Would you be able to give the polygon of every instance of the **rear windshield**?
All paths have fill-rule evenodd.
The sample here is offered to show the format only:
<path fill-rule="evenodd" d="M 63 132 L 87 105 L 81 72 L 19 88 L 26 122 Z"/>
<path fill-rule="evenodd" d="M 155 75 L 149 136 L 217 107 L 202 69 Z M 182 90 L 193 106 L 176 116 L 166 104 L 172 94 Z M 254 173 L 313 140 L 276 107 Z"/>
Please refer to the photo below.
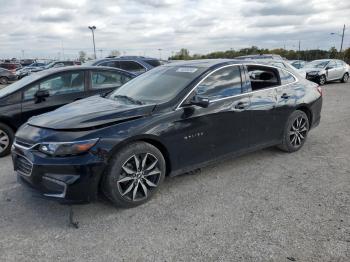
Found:
<path fill-rule="evenodd" d="M 145 62 L 150 65 L 154 67 L 160 66 L 161 64 L 159 60 L 142 60 Z"/>
<path fill-rule="evenodd" d="M 13 83 L 1 89 L 0 90 L 0 98 L 4 97 L 20 89 L 26 85 L 36 80 L 41 77 L 41 75 L 37 73 L 36 74 L 32 74 Z"/>

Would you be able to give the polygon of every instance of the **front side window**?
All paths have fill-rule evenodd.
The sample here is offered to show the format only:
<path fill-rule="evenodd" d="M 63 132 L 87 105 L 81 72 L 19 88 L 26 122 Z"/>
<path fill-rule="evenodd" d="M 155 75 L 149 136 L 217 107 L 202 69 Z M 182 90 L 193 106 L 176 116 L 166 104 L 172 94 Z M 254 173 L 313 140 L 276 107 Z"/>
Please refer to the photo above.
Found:
<path fill-rule="evenodd" d="M 327 68 L 332 69 L 336 67 L 336 63 L 333 61 L 332 61 L 328 63 Z"/>
<path fill-rule="evenodd" d="M 289 73 L 283 70 L 279 70 L 279 72 L 281 83 L 282 85 L 289 84 L 295 82 L 295 78 Z"/>
<path fill-rule="evenodd" d="M 117 73 L 118 72 L 100 71 L 95 71 L 91 72 L 91 85 L 92 89 L 100 89 L 117 87 L 121 86 L 125 83 L 131 79 L 131 78 L 123 74 Z"/>
<path fill-rule="evenodd" d="M 141 73 L 146 71 L 146 70 L 143 66 L 136 62 L 132 61 L 120 61 L 120 68 L 127 71 L 132 72 L 136 72 Z"/>
<path fill-rule="evenodd" d="M 228 97 L 239 94 L 241 94 L 241 75 L 240 70 L 238 66 L 230 66 L 218 70 L 210 75 L 202 82 L 198 86 L 196 90 L 196 94 L 202 97 L 209 98 L 207 99 L 213 100 Z"/>
<path fill-rule="evenodd" d="M 73 73 L 65 73 L 53 76 L 42 81 L 36 84 L 28 89 L 24 92 L 24 99 L 26 100 L 34 98 L 35 93 L 39 90 L 47 90 L 50 96 L 60 95 L 73 93 L 80 92 L 84 91 L 84 72 L 75 72 Z"/>

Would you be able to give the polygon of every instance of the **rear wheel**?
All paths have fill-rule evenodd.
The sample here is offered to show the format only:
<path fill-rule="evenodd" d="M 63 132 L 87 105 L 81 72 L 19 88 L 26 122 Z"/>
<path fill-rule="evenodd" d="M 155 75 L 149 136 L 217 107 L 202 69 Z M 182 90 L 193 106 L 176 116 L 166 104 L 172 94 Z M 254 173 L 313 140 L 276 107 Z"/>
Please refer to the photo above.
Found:
<path fill-rule="evenodd" d="M 7 84 L 8 84 L 8 79 L 5 77 L 0 77 L 0 84 L 4 85 Z"/>
<path fill-rule="evenodd" d="M 294 152 L 300 149 L 304 144 L 306 140 L 309 129 L 309 121 L 307 116 L 303 111 L 297 110 L 293 112 L 289 118 L 285 127 L 282 144 L 278 146 L 280 149 L 287 152 Z"/>
<path fill-rule="evenodd" d="M 326 83 L 326 79 L 325 75 L 321 75 L 319 79 L 319 83 L 320 85 L 324 85 Z"/>
<path fill-rule="evenodd" d="M 150 199 L 164 180 L 166 170 L 166 166 L 164 158 L 161 152 L 151 144 L 143 142 L 135 142 L 123 148 L 112 158 L 107 172 L 103 182 L 103 190 L 106 196 L 117 206 L 127 208 L 137 206 L 146 202 Z"/>
<path fill-rule="evenodd" d="M 8 126 L 4 124 L 0 123 L 0 157 L 2 157 L 7 155 L 10 153 L 12 142 L 13 144 L 14 133 L 12 129 Z"/>
<path fill-rule="evenodd" d="M 344 83 L 348 82 L 349 76 L 349 74 L 347 73 L 345 73 L 342 78 L 341 81 L 343 83 Z"/>

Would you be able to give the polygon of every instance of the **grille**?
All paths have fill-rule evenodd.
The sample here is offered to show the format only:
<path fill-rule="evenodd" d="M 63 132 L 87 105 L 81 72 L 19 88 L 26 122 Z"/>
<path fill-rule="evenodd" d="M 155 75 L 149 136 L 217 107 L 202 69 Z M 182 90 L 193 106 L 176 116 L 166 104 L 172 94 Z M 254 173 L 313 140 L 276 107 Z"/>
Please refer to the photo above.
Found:
<path fill-rule="evenodd" d="M 30 176 L 32 171 L 32 167 L 33 167 L 32 163 L 25 158 L 19 155 L 17 155 L 16 160 L 16 171 L 23 175 Z"/>

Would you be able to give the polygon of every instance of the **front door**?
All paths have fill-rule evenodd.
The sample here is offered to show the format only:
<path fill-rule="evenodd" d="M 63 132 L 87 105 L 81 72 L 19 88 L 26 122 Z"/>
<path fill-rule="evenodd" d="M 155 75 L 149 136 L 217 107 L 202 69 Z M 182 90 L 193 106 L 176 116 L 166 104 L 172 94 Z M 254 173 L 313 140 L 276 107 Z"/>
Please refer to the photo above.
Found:
<path fill-rule="evenodd" d="M 84 71 L 80 71 L 76 71 L 59 73 L 40 80 L 32 85 L 30 87 L 23 91 L 22 102 L 22 121 L 25 122 L 31 117 L 52 111 L 59 107 L 85 97 L 86 94 L 85 87 Z M 48 97 L 37 98 L 38 91 L 44 91 L 48 92 Z"/>
<path fill-rule="evenodd" d="M 167 139 L 172 145 L 177 147 L 178 151 L 177 159 L 181 166 L 190 166 L 194 164 L 205 162 L 230 153 L 239 151 L 249 146 L 249 114 L 246 110 L 250 104 L 249 94 L 242 94 L 242 86 L 241 75 L 239 66 L 233 65 L 229 65 L 217 70 L 205 78 L 196 88 L 177 111 L 177 120 L 173 123 L 176 128 L 173 127 L 174 133 L 169 135 Z M 207 108 L 191 105 L 190 102 L 194 96 L 202 98 L 209 99 L 210 102 Z"/>

